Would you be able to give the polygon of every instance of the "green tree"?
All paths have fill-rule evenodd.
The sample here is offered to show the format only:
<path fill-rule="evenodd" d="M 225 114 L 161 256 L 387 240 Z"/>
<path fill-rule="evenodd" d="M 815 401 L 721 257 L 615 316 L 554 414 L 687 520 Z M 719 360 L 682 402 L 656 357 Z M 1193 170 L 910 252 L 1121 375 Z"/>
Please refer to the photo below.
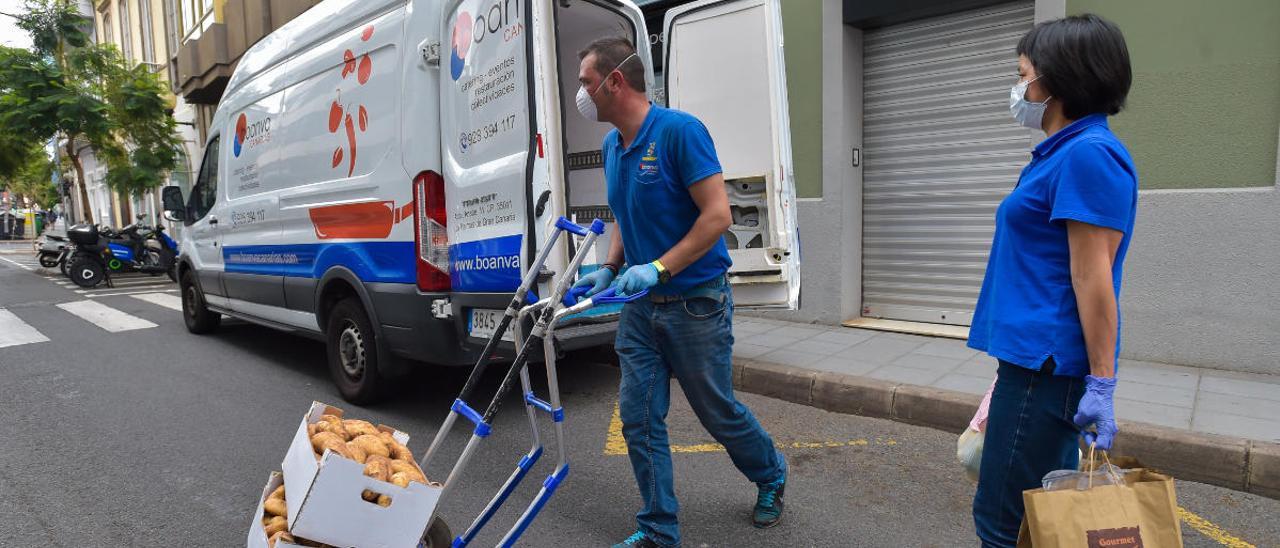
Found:
<path fill-rule="evenodd" d="M 24 198 L 47 209 L 57 202 L 59 198 L 59 193 L 52 180 L 54 169 L 53 161 L 49 158 L 44 147 L 34 143 L 25 153 L 20 165 L 8 175 L 0 179 L 0 188 L 5 188 L 17 197 Z"/>
<path fill-rule="evenodd" d="M 86 142 L 107 166 L 107 186 L 131 197 L 163 184 L 167 173 L 176 166 L 180 142 L 165 97 L 165 87 L 144 65 L 129 66 L 112 44 L 89 44 L 84 29 L 93 23 L 80 14 L 73 0 L 27 0 L 25 13 L 17 16 L 18 26 L 32 35 L 33 50 L 0 47 L 0 135 L 21 137 L 0 138 L 0 178 L 11 175 L 24 164 L 14 161 L 24 157 L 17 151 L 32 141 L 45 142 L 55 136 L 62 138 L 84 209 L 83 214 L 93 219 L 80 152 Z"/>

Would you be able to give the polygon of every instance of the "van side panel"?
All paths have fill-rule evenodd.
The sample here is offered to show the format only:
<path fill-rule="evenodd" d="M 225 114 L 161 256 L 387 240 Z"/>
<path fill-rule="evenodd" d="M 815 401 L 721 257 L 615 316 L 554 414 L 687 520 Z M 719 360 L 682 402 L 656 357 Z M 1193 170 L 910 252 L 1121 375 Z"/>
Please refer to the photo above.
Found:
<path fill-rule="evenodd" d="M 225 268 L 223 284 L 234 308 L 236 301 L 278 307 L 284 305 L 281 266 L 274 256 L 249 253 L 246 246 L 279 245 L 281 234 L 281 219 L 278 213 L 278 200 L 271 190 L 287 174 L 280 148 L 280 129 L 288 125 L 284 111 L 285 85 L 289 76 L 282 66 L 262 74 L 224 104 L 226 118 L 223 132 L 228 138 L 227 171 L 222 175 L 226 199 L 220 221 L 223 240 L 221 251 Z"/>
<path fill-rule="evenodd" d="M 319 5 L 305 11 L 251 46 L 237 63 L 237 68 L 228 82 L 224 98 L 237 92 L 240 86 L 257 78 L 260 73 L 283 63 L 297 52 L 315 49 L 322 42 L 355 26 L 354 22 L 366 22 L 386 13 L 396 10 L 404 10 L 407 0 L 326 0 Z"/>
<path fill-rule="evenodd" d="M 273 129 L 274 148 L 283 160 L 277 176 L 261 181 L 257 189 L 272 200 L 271 211 L 278 220 L 279 236 L 273 240 L 240 242 L 223 250 L 226 257 L 238 259 L 238 270 L 254 279 L 236 277 L 235 284 L 246 287 L 278 280 L 271 295 L 279 297 L 268 304 L 314 315 L 318 280 L 330 269 L 339 265 L 352 271 L 364 283 L 381 282 L 410 283 L 414 281 L 411 187 L 400 165 L 385 160 L 396 155 L 401 116 L 397 113 L 402 33 L 405 13 L 402 6 L 363 20 L 347 20 L 327 38 L 315 40 L 315 46 L 296 52 L 296 56 L 264 72 L 260 77 L 281 69 L 289 74 L 283 93 L 284 123 Z M 244 290 L 244 295 L 261 301 L 268 292 Z M 240 91 L 246 92 L 257 87 L 257 79 L 245 82 Z M 308 327 L 322 329 L 315 320 Z"/>

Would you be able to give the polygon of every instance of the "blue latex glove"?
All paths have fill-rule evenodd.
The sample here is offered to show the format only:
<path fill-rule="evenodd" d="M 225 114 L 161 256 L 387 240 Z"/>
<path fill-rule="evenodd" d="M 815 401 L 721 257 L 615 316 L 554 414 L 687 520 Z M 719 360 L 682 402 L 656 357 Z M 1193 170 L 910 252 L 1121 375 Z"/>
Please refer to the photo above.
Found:
<path fill-rule="evenodd" d="M 1110 450 L 1114 438 L 1118 431 L 1114 413 L 1114 392 L 1116 385 L 1116 378 L 1101 378 L 1088 375 L 1085 379 L 1086 392 L 1080 400 L 1077 413 L 1074 417 L 1074 423 L 1083 429 L 1091 425 L 1096 426 L 1096 432 L 1084 431 L 1083 435 L 1087 445 L 1096 445 L 1097 449 Z"/>
<path fill-rule="evenodd" d="M 581 277 L 573 284 L 573 288 L 590 286 L 590 288 L 584 296 L 578 299 L 580 300 L 594 295 L 606 289 L 612 282 L 615 276 L 612 269 L 602 267 Z"/>
<path fill-rule="evenodd" d="M 618 279 L 618 291 L 620 295 L 631 295 L 650 288 L 658 284 L 659 278 L 658 269 L 651 263 L 628 268 Z"/>

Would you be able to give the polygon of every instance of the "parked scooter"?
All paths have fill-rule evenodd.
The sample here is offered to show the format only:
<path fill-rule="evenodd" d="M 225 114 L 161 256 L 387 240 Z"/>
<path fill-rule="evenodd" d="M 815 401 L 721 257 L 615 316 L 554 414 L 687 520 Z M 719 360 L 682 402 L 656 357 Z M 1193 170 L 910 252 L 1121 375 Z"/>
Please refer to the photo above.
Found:
<path fill-rule="evenodd" d="M 162 226 L 152 227 L 139 223 L 135 223 L 117 231 L 92 225 L 77 225 L 68 230 L 68 235 L 75 246 L 67 265 L 68 277 L 79 286 L 88 288 L 96 286 L 104 281 L 110 284 L 110 272 L 135 271 L 157 275 L 165 273 L 176 282 L 177 243 L 165 233 Z"/>
<path fill-rule="evenodd" d="M 142 223 L 144 216 L 138 215 L 139 222 L 121 229 L 117 234 L 117 239 L 108 244 L 112 256 L 107 261 L 108 268 L 115 272 L 139 271 L 155 276 L 165 273 L 176 283 L 176 270 L 178 250 L 177 242 L 167 235 L 162 225 L 150 226 Z"/>
<path fill-rule="evenodd" d="M 69 256 L 69 248 L 72 247 L 68 239 L 64 237 L 46 232 L 39 240 L 36 247 L 36 251 L 39 263 L 42 267 L 51 268 L 65 264 L 66 257 Z"/>

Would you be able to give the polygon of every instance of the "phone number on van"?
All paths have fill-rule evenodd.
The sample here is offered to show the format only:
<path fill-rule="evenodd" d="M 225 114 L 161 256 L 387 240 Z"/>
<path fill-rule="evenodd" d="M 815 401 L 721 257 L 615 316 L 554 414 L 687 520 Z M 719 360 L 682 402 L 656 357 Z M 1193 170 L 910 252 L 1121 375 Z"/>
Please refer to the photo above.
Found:
<path fill-rule="evenodd" d="M 480 128 L 467 132 L 461 134 L 460 144 L 462 152 L 466 152 L 471 146 L 477 145 L 504 133 L 514 128 L 516 124 L 516 115 L 512 114 L 498 121 L 482 125 Z"/>

